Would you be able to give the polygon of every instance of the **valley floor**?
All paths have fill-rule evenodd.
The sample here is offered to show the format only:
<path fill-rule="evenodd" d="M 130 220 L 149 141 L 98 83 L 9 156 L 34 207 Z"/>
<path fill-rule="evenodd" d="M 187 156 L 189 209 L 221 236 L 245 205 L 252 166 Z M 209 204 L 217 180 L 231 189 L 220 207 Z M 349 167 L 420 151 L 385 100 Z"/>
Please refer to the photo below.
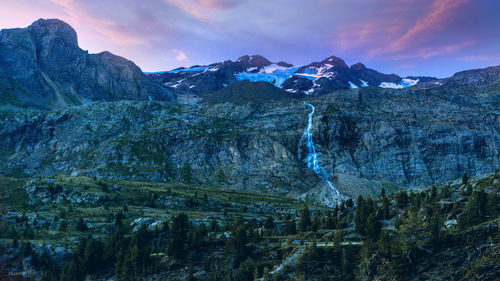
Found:
<path fill-rule="evenodd" d="M 311 205 L 290 198 L 192 185 L 158 183 L 63 176 L 30 179 L 2 178 L 0 182 L 1 209 L 0 234 L 0 276 L 5 280 L 103 280 L 112 277 L 118 280 L 395 280 L 494 280 L 500 274 L 499 233 L 500 173 L 471 180 L 466 176 L 461 180 L 434 185 L 419 192 L 383 194 L 376 198 L 358 198 L 355 202 L 349 200 L 334 208 Z"/>

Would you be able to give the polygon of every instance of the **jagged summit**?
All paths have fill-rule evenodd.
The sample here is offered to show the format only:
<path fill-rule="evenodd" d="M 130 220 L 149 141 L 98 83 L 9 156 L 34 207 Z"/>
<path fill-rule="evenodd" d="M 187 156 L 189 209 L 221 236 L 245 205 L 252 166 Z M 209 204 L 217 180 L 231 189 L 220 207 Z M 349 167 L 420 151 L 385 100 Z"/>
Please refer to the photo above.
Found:
<path fill-rule="evenodd" d="M 348 66 L 343 59 L 340 58 L 335 56 L 330 56 L 322 61 L 321 63 L 325 64 L 329 64 L 334 66 L 332 67 L 341 68 L 349 68 Z"/>
<path fill-rule="evenodd" d="M 350 66 L 351 69 L 354 70 L 361 70 L 366 69 L 366 67 L 363 63 L 359 62 L 357 63 L 356 63 Z"/>
<path fill-rule="evenodd" d="M 237 59 L 236 62 L 242 63 L 248 67 L 255 67 L 259 68 L 267 66 L 273 63 L 261 55 L 255 55 L 249 56 L 248 54 Z"/>
<path fill-rule="evenodd" d="M 65 22 L 58 19 L 39 19 L 32 23 L 27 29 L 38 39 L 44 38 L 45 40 L 50 39 L 60 39 L 69 44 L 78 47 L 77 33 L 70 25 Z"/>
<path fill-rule="evenodd" d="M 277 62 L 276 65 L 284 67 L 293 67 L 293 65 L 283 61 L 279 61 L 281 62 Z"/>

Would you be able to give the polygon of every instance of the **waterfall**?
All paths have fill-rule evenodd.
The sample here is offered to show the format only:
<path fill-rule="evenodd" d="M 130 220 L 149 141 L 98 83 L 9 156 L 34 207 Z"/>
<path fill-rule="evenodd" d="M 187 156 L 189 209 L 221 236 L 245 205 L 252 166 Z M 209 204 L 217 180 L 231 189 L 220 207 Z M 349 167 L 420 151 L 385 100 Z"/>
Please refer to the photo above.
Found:
<path fill-rule="evenodd" d="M 299 144 L 298 151 L 298 155 L 299 159 L 301 158 L 300 149 L 301 151 L 302 140 L 305 139 L 306 141 L 307 154 L 306 159 L 307 163 L 307 167 L 311 169 L 318 175 L 323 178 L 327 185 L 329 189 L 332 201 L 337 204 L 341 204 L 340 203 L 347 198 L 341 195 L 335 186 L 330 182 L 328 174 L 324 168 L 320 165 L 318 157 L 318 153 L 315 148 L 311 132 L 313 123 L 313 116 L 315 112 L 315 108 L 313 105 L 303 101 L 303 104 L 311 108 L 311 111 L 308 116 L 307 125 L 301 138 Z"/>

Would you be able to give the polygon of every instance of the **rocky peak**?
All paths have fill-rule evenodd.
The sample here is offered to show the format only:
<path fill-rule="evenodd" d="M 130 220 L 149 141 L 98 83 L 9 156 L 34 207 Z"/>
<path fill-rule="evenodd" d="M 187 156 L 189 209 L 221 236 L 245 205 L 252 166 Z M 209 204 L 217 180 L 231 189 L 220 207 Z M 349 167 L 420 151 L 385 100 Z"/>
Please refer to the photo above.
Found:
<path fill-rule="evenodd" d="M 323 64 L 328 64 L 332 65 L 336 68 L 348 68 L 347 63 L 346 65 L 345 61 L 338 57 L 334 56 L 330 56 L 321 62 Z"/>
<path fill-rule="evenodd" d="M 245 65 L 245 67 L 255 67 L 259 68 L 267 66 L 271 64 L 271 62 L 262 56 L 258 55 L 254 55 L 250 56 L 246 55 L 237 59 L 236 61 Z"/>
<path fill-rule="evenodd" d="M 367 69 L 366 68 L 366 67 L 363 63 L 359 62 L 350 66 L 351 69 L 356 71 L 361 70 Z"/>
<path fill-rule="evenodd" d="M 250 56 L 246 55 L 239 57 L 236 61 L 236 62 L 247 63 L 250 58 Z"/>
<path fill-rule="evenodd" d="M 52 41 L 56 39 L 60 39 L 64 42 L 73 46 L 78 47 L 77 35 L 75 30 L 68 24 L 60 20 L 56 19 L 39 19 L 27 28 L 33 36 L 37 39 L 43 42 L 48 42 Z"/>
<path fill-rule="evenodd" d="M 283 61 L 281 61 L 275 64 L 279 65 L 277 66 L 288 67 L 292 67 L 293 65 Z"/>
<path fill-rule="evenodd" d="M 302 72 L 309 68 L 318 68 L 322 67 L 326 65 L 331 65 L 334 67 L 332 68 L 341 69 L 347 69 L 349 68 L 345 62 L 344 60 L 335 56 L 331 56 L 327 58 L 320 62 L 313 62 L 308 65 L 304 66 L 302 66 L 299 70 L 299 72 Z"/>
<path fill-rule="evenodd" d="M 481 69 L 476 69 L 458 72 L 448 79 L 448 83 L 453 83 L 459 85 L 466 85 L 470 84 L 477 85 L 484 85 L 492 83 L 500 80 L 500 65 L 498 66 L 494 66 Z"/>

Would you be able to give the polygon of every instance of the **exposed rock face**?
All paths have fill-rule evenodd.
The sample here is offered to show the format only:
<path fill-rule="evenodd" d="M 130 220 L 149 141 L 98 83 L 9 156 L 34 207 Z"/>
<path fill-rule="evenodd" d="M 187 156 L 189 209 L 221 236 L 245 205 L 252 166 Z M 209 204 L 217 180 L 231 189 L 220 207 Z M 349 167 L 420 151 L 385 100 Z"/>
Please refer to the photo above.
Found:
<path fill-rule="evenodd" d="M 199 183 L 221 185 L 226 187 L 295 196 L 325 183 L 306 166 L 306 160 L 298 157 L 297 151 L 306 149 L 298 146 L 310 110 L 297 100 L 269 100 L 260 102 L 229 103 L 186 105 L 156 102 L 119 102 L 92 104 L 56 111 L 51 113 L 30 111 L 2 115 L 0 133 L 0 175 L 26 175 L 81 174 L 158 181 L 181 181 L 179 169 L 188 164 Z M 500 121 L 497 104 L 500 93 L 492 91 L 487 94 L 470 92 L 464 93 L 443 89 L 409 89 L 399 90 L 372 88 L 361 88 L 356 90 L 341 91 L 307 100 L 316 107 L 312 131 L 321 164 L 342 194 L 353 196 L 378 192 L 383 187 L 422 185 L 458 178 L 465 172 L 472 175 L 491 172 L 500 167 Z"/>
<path fill-rule="evenodd" d="M 401 81 L 401 77 L 397 75 L 393 74 L 383 74 L 372 69 L 367 68 L 364 64 L 360 63 L 359 63 L 352 65 L 350 68 L 354 75 L 358 77 L 362 80 L 366 82 L 370 85 L 376 85 L 380 84 L 380 81 L 397 83 L 397 82 Z"/>
<path fill-rule="evenodd" d="M 283 83 L 282 88 L 291 92 L 305 92 L 313 87 L 314 85 L 312 81 L 306 78 L 297 76 L 293 76 L 289 78 Z"/>
<path fill-rule="evenodd" d="M 174 100 L 175 96 L 172 91 L 162 87 L 142 73 L 141 69 L 132 62 L 108 52 L 90 55 L 78 47 L 76 31 L 67 24 L 59 20 L 51 19 L 47 20 L 41 19 L 26 28 L 0 30 L 0 105 L 5 105 L 51 109 L 86 103 L 94 101 L 137 100 Z"/>
<path fill-rule="evenodd" d="M 204 99 L 204 101 L 211 102 L 236 102 L 238 103 L 252 101 L 276 100 L 283 99 L 299 99 L 303 97 L 303 95 L 291 93 L 278 88 L 269 83 L 260 81 L 256 82 L 243 81 L 239 81 L 211 94 Z"/>
<path fill-rule="evenodd" d="M 262 56 L 258 55 L 254 55 L 250 56 L 246 55 L 237 59 L 236 62 L 241 64 L 243 68 L 247 68 L 254 67 L 259 68 L 267 66 L 271 64 L 271 62 Z"/>

